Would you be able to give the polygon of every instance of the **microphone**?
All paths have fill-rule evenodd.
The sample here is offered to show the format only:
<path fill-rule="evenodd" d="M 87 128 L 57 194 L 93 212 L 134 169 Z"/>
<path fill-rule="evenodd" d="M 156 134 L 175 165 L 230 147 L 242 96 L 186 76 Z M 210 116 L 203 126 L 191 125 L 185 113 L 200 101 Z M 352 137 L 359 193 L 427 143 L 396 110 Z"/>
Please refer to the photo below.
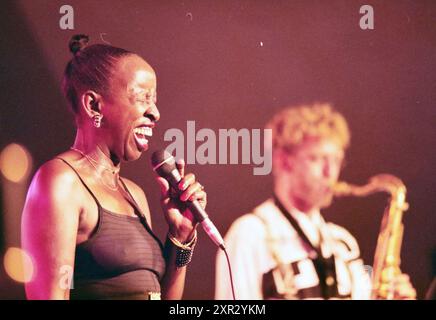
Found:
<path fill-rule="evenodd" d="M 165 150 L 160 150 L 153 153 L 151 159 L 151 163 L 154 171 L 161 177 L 165 178 L 173 189 L 180 193 L 178 185 L 182 178 L 175 164 L 175 159 L 170 153 Z M 225 250 L 224 240 L 215 226 L 210 219 L 205 211 L 197 200 L 191 201 L 187 200 L 186 203 L 195 218 L 202 226 L 204 230 L 209 237 L 217 246 L 223 250 Z"/>

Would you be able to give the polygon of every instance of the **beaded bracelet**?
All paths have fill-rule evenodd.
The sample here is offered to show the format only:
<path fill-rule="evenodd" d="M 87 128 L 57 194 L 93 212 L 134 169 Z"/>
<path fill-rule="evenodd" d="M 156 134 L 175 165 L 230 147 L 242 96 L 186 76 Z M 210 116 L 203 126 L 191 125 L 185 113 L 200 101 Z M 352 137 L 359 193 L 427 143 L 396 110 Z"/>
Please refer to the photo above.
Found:
<path fill-rule="evenodd" d="M 191 250 L 191 249 L 196 242 L 197 238 L 197 232 L 195 229 L 194 234 L 194 235 L 191 240 L 187 243 L 182 243 L 169 232 L 168 235 L 169 240 L 177 247 L 181 249 L 187 250 Z"/>
<path fill-rule="evenodd" d="M 183 267 L 187 265 L 191 262 L 193 254 L 194 248 L 197 242 L 197 234 L 196 229 L 193 238 L 188 242 L 190 243 L 183 244 L 174 237 L 169 233 L 168 234 L 168 239 L 177 247 L 176 254 L 176 267 L 179 268 Z"/>

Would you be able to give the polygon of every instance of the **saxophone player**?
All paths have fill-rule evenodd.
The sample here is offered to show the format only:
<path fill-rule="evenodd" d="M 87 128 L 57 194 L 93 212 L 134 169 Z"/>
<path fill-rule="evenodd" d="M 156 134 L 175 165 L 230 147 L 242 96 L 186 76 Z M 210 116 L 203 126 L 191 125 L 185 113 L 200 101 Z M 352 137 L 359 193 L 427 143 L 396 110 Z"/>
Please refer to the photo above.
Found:
<path fill-rule="evenodd" d="M 334 194 L 333 187 L 338 181 L 346 149 L 349 145 L 350 135 L 346 119 L 329 104 L 315 104 L 284 109 L 273 117 L 267 125 L 272 131 L 273 171 L 274 185 L 273 196 L 258 206 L 250 213 L 239 218 L 231 225 L 225 240 L 233 270 L 234 288 L 236 299 L 369 299 L 371 295 L 371 281 L 360 256 L 359 247 L 354 237 L 344 228 L 325 221 L 320 211 L 330 205 Z M 232 299 L 232 294 L 225 256 L 219 251 L 216 262 L 216 276 L 215 299 Z M 401 273 L 391 281 L 395 299 L 415 299 L 416 293 L 407 275 Z"/>

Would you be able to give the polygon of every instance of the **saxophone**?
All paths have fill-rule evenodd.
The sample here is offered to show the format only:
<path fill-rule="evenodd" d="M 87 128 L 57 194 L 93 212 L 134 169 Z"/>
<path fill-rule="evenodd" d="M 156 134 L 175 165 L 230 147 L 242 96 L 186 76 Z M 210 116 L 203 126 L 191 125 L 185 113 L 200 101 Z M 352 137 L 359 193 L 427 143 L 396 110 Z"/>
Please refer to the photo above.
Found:
<path fill-rule="evenodd" d="M 400 179 L 390 174 L 379 174 L 371 178 L 366 185 L 360 186 L 349 184 L 345 182 L 339 182 L 335 185 L 334 190 L 335 196 L 356 196 L 360 197 L 369 195 L 378 192 L 384 192 L 390 195 L 389 202 L 384 212 L 376 248 L 372 273 L 372 299 L 394 299 L 394 292 L 392 282 L 395 276 L 401 274 L 400 265 L 400 254 L 404 227 L 402 221 L 403 212 L 408 209 L 408 205 L 406 201 L 406 187 Z"/>

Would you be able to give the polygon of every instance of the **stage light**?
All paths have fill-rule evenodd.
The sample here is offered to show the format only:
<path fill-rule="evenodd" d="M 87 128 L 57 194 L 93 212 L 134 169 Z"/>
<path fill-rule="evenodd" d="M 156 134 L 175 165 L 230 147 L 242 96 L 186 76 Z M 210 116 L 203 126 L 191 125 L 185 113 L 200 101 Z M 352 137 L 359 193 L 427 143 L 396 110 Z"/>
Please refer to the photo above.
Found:
<path fill-rule="evenodd" d="M 14 247 L 10 247 L 6 252 L 4 259 L 4 267 L 7 274 L 10 278 L 18 282 L 23 283 L 29 282 L 32 279 L 34 271 L 32 260 L 30 256 L 23 250 L 19 248 Z"/>
<path fill-rule="evenodd" d="M 12 143 L 4 148 L 0 155 L 0 170 L 4 177 L 8 180 L 12 182 L 17 183 L 22 181 L 27 178 L 29 174 L 32 167 L 32 158 L 30 154 L 25 147 L 15 143 Z"/>

